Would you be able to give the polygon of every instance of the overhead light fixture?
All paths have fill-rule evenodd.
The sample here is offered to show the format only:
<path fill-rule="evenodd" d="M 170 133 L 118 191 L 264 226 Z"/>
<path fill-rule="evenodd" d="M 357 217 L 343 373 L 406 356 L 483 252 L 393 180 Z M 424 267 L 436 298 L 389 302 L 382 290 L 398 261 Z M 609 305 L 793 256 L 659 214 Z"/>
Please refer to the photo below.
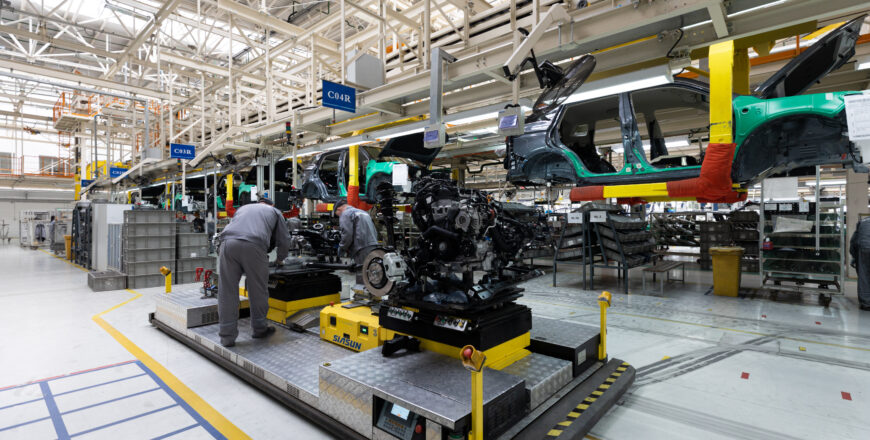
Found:
<path fill-rule="evenodd" d="M 856 59 L 855 68 L 855 70 L 865 70 L 870 69 L 870 56 L 863 56 L 865 57 L 860 57 Z"/>
<path fill-rule="evenodd" d="M 453 121 L 447 123 L 448 126 L 452 126 L 463 125 L 486 120 L 491 120 L 495 123 L 498 116 L 498 112 L 492 112 L 488 113 L 464 118 Z"/>
<path fill-rule="evenodd" d="M 584 84 L 572 95 L 564 103 L 579 102 L 630 91 L 642 89 L 664 84 L 673 83 L 673 78 L 669 64 L 662 64 L 662 65 L 618 75 Z"/>
<path fill-rule="evenodd" d="M 424 127 L 420 127 L 420 128 L 399 132 L 385 135 L 376 139 L 379 141 L 384 141 L 389 139 L 417 133 L 421 133 L 424 131 Z"/>
<path fill-rule="evenodd" d="M 727 15 L 727 18 L 731 18 L 750 13 L 775 6 L 785 3 L 788 0 L 778 0 L 773 2 L 762 4 L 762 5 L 749 8 Z"/>

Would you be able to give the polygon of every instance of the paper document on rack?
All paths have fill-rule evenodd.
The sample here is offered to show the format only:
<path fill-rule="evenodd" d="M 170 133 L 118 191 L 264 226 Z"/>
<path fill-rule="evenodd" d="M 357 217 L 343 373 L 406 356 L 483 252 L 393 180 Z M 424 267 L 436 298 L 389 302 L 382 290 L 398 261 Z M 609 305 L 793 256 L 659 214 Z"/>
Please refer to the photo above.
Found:
<path fill-rule="evenodd" d="M 854 95 L 848 95 L 844 97 L 847 123 L 849 135 L 849 139 L 853 141 L 862 140 L 870 140 L 870 94 L 858 94 Z"/>

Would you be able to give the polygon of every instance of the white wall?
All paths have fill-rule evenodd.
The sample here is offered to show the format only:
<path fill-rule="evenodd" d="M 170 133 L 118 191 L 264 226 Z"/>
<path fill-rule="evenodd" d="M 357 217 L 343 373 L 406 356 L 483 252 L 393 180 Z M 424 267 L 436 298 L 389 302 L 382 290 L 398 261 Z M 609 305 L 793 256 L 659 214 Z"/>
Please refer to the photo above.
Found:
<path fill-rule="evenodd" d="M 50 191 L 28 190 L 14 190 L 0 189 L 0 221 L 5 221 L 9 226 L 10 237 L 18 237 L 19 233 L 19 226 L 18 222 L 21 211 L 32 210 L 53 210 L 57 208 L 71 208 L 74 206 L 73 197 L 73 191 Z"/>

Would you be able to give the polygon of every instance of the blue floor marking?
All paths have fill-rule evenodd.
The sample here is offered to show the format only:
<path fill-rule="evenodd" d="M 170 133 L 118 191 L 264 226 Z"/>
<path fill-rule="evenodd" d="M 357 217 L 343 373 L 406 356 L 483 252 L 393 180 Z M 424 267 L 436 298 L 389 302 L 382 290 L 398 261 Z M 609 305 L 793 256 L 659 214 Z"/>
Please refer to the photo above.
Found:
<path fill-rule="evenodd" d="M 168 438 L 175 435 L 186 431 L 202 425 L 196 424 L 192 424 L 192 425 L 182 428 L 166 434 L 154 438 L 151 440 L 160 440 Z"/>
<path fill-rule="evenodd" d="M 1 407 L 0 406 L 0 411 L 17 406 L 35 402 L 43 400 L 43 398 L 42 397 L 31 400 L 21 402 Z"/>
<path fill-rule="evenodd" d="M 55 394 L 55 396 L 59 396 L 89 389 L 101 386 L 119 382 L 127 380 L 138 377 L 144 376 L 146 374 L 144 373 L 131 376 L 100 383 L 92 385 L 86 386 L 84 387 Z"/>
<path fill-rule="evenodd" d="M 48 383 L 44 381 L 39 383 L 41 389 L 52 421 L 59 440 L 68 440 L 70 437 L 67 430 L 50 389 Z"/>
<path fill-rule="evenodd" d="M 178 406 L 184 409 L 187 414 L 195 420 L 194 424 L 157 437 L 155 439 L 164 439 L 200 426 L 216 439 L 227 439 L 157 376 L 139 361 L 130 361 L 92 369 L 0 389 L 0 393 L 29 386 L 39 386 L 43 397 L 10 405 L 0 408 L 2 410 L 25 404 L 45 401 L 49 416 L 0 428 L 0 432 L 11 430 L 23 426 L 51 419 L 59 440 L 66 440 L 70 438 L 113 426 Z M 177 403 L 96 427 L 70 435 L 63 420 L 63 415 L 106 404 L 155 391 L 162 390 Z M 61 413 L 58 408 L 54 398 L 56 397 L 124 381 L 147 375 L 156 383 L 158 387 L 123 396 Z M 144 373 L 87 386 L 73 390 L 52 394 L 49 384 L 50 381 L 122 366 L 136 363 Z"/>
<path fill-rule="evenodd" d="M 73 434 L 69 437 L 74 437 L 106 428 L 149 415 L 169 409 L 178 406 L 177 404 L 172 404 L 167 406 L 166 406 L 132 416 L 119 420 L 89 429 Z"/>
<path fill-rule="evenodd" d="M 171 397 L 195 420 L 208 432 L 215 438 L 218 439 L 226 440 L 226 437 L 217 430 L 187 403 L 162 381 L 158 376 L 145 366 L 139 361 L 134 362 L 141 367 L 158 385 L 162 387 L 167 394 Z"/>
<path fill-rule="evenodd" d="M 34 423 L 50 419 L 52 417 L 48 416 L 46 417 L 45 417 L 29 421 L 20 423 L 6 427 L 0 428 L 0 432 L 7 430 L 13 429 L 18 427 Z"/>
<path fill-rule="evenodd" d="M 105 401 L 93 404 L 88 405 L 61 413 L 61 415 L 65 415 L 76 412 L 88 409 L 102 405 L 133 397 L 144 394 L 162 389 L 158 387 L 115 398 Z"/>

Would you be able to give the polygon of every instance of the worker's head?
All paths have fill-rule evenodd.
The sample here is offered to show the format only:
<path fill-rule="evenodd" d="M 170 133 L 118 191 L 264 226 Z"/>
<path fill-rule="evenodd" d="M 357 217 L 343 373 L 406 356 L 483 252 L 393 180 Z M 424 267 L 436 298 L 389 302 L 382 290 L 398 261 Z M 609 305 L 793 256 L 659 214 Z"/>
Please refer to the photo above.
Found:
<path fill-rule="evenodd" d="M 265 197 L 260 197 L 258 200 L 259 203 L 262 203 L 270 206 L 274 206 L 274 202 L 270 199 Z"/>
<path fill-rule="evenodd" d="M 334 203 L 333 208 L 333 215 L 336 217 L 340 217 L 346 208 L 349 206 L 346 199 L 341 199 Z"/>
<path fill-rule="evenodd" d="M 56 217 L 55 216 L 51 216 L 50 222 L 51 221 L 55 221 Z"/>
<path fill-rule="evenodd" d="M 201 212 L 197 211 L 194 213 L 194 217 L 196 218 L 200 218 L 200 213 Z"/>

